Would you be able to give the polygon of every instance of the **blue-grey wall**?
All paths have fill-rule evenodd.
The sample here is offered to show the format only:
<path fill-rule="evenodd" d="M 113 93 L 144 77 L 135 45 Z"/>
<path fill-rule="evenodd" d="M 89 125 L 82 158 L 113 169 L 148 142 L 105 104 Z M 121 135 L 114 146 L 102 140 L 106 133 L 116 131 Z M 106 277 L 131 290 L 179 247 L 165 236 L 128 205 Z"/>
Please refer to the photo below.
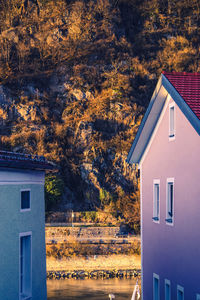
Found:
<path fill-rule="evenodd" d="M 46 300 L 46 266 L 45 243 L 45 218 L 44 195 L 44 187 L 43 182 L 44 176 L 44 172 L 39 172 L 35 171 L 29 172 L 18 172 L 15 181 L 12 171 L 0 171 L 0 270 L 1 274 L 0 279 L 0 299 L 5 300 L 19 300 L 19 234 L 25 232 L 32 232 L 32 300 Z M 31 189 L 31 211 L 20 212 L 21 189 Z M 2 182 L 1 178 L 5 178 L 4 182 Z M 11 182 L 8 178 L 12 178 Z"/>

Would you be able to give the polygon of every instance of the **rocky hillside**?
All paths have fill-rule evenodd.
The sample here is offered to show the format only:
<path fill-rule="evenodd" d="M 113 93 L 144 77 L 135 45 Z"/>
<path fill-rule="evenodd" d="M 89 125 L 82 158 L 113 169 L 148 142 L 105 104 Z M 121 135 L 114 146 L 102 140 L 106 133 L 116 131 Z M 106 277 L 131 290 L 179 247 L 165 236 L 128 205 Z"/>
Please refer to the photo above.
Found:
<path fill-rule="evenodd" d="M 97 207 L 110 211 L 121 212 L 125 218 L 136 218 L 138 210 L 138 184 L 135 170 L 126 164 L 126 157 L 152 93 L 161 70 L 192 71 L 199 71 L 199 17 L 200 6 L 197 0 L 172 1 L 168 0 L 57 0 L 3 0 L 0 4 L 0 43 L 1 47 L 0 58 L 0 102 L 1 148 L 22 152 L 37 153 L 57 163 L 60 175 L 65 185 L 63 199 L 58 209 L 93 209 Z M 130 217 L 130 211 L 136 211 Z"/>

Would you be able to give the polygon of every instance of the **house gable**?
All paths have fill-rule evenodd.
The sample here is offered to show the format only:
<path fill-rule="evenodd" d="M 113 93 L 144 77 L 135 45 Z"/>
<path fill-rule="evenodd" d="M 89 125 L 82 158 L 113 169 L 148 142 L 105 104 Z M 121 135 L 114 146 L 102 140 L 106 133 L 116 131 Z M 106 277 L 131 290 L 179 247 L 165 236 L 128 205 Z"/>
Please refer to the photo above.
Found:
<path fill-rule="evenodd" d="M 197 111 L 191 109 L 191 106 L 189 106 L 176 89 L 164 74 L 162 74 L 159 80 L 146 112 L 139 129 L 136 136 L 129 153 L 127 158 L 127 162 L 132 164 L 135 163 L 141 164 L 141 161 L 152 139 L 155 132 L 156 127 L 161 117 L 164 108 L 167 101 L 167 98 L 171 96 L 177 105 L 189 121 L 193 127 L 197 132 L 200 136 L 200 121 L 198 117 L 195 113 Z"/>

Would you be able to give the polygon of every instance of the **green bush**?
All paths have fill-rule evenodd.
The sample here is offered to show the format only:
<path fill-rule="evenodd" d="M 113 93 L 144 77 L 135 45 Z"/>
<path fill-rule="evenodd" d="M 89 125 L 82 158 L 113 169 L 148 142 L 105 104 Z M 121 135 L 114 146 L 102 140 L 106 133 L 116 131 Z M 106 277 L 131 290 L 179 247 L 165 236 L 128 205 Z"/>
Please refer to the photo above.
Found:
<path fill-rule="evenodd" d="M 45 206 L 46 210 L 49 210 L 54 206 L 61 201 L 62 195 L 64 191 L 64 183 L 62 179 L 57 175 L 50 175 L 45 177 Z"/>
<path fill-rule="evenodd" d="M 99 197 L 102 208 L 103 207 L 106 205 L 111 204 L 109 203 L 113 201 L 113 197 L 110 192 L 107 191 L 103 188 L 102 187 L 99 191 Z"/>
<path fill-rule="evenodd" d="M 95 211 L 84 211 L 86 212 L 81 212 L 80 215 L 81 219 L 85 220 L 87 222 L 96 222 L 97 218 L 97 212 Z"/>

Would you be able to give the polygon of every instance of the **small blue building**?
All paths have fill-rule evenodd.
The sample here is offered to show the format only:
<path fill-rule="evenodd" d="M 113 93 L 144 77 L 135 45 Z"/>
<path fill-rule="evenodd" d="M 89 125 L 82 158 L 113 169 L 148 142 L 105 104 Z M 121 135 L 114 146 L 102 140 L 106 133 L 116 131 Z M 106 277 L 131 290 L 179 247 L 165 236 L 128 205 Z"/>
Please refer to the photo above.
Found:
<path fill-rule="evenodd" d="M 45 216 L 44 193 L 44 184 L 45 170 L 53 167 L 41 157 L 19 154 L 8 152 L 0 151 L 0 242 L 0 299 L 5 300 L 46 300 L 46 265 L 45 242 Z"/>

